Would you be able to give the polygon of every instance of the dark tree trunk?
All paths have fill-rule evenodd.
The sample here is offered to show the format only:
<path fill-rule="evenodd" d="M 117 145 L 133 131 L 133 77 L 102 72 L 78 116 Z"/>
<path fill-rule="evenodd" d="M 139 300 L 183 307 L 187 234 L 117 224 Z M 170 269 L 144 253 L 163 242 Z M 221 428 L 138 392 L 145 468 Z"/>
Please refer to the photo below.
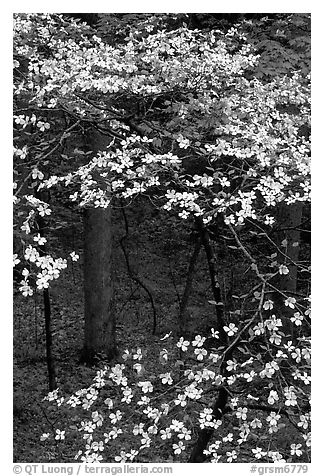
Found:
<path fill-rule="evenodd" d="M 214 432 L 214 429 L 203 428 L 200 432 L 197 441 L 193 447 L 191 454 L 190 453 L 189 463 L 201 463 L 206 460 L 206 456 L 204 452 Z M 225 387 L 221 387 L 219 390 L 217 399 L 215 400 L 213 408 L 213 416 L 215 420 L 221 420 L 226 410 L 226 406 L 228 399 L 228 393 Z"/>
<path fill-rule="evenodd" d="M 114 299 L 112 273 L 112 244 L 111 211 L 110 207 L 106 208 L 88 209 L 84 211 L 84 294 L 85 334 L 84 345 L 81 360 L 89 364 L 94 363 L 96 357 L 103 357 L 109 360 L 116 355 L 115 322 Z"/>
<path fill-rule="evenodd" d="M 207 228 L 205 227 L 201 218 L 197 218 L 196 223 L 198 230 L 200 234 L 202 244 L 204 247 L 208 264 L 210 278 L 212 291 L 215 302 L 215 316 L 216 320 L 215 325 L 215 330 L 219 331 L 220 344 L 224 345 L 228 341 L 226 333 L 224 329 L 225 324 L 224 317 L 224 303 L 222 302 L 222 298 L 220 286 L 218 279 L 216 257 L 214 251 Z"/>
<path fill-rule="evenodd" d="M 44 316 L 45 324 L 46 359 L 47 366 L 48 372 L 48 378 L 49 390 L 52 391 L 57 388 L 57 376 L 56 367 L 53 354 L 52 320 L 51 311 L 51 305 L 49 289 L 45 288 L 43 290 Z M 45 236 L 46 222 L 44 218 L 39 215 L 36 220 L 38 228 L 39 234 L 43 237 Z M 40 191 L 35 190 L 35 197 L 49 204 L 50 196 L 49 192 L 44 190 Z M 41 257 L 46 255 L 46 245 L 44 244 L 39 247 Z"/>
<path fill-rule="evenodd" d="M 300 228 L 302 220 L 303 205 L 301 201 L 294 204 L 282 206 L 280 211 L 279 220 L 281 225 L 284 229 L 280 237 L 281 239 L 285 239 L 287 243 L 286 247 L 280 247 L 285 253 L 287 257 L 287 265 L 289 268 L 289 274 L 280 276 L 280 289 L 289 293 L 295 293 L 297 289 L 297 267 L 294 263 L 298 262 L 299 258 L 300 242 Z"/>
<path fill-rule="evenodd" d="M 44 288 L 43 293 L 44 309 L 45 325 L 46 347 L 46 357 L 48 372 L 48 376 L 49 390 L 52 391 L 56 389 L 57 387 L 56 375 L 56 371 L 55 364 L 52 352 L 53 344 L 52 340 L 51 317 L 51 311 L 49 290 Z"/>
<path fill-rule="evenodd" d="M 216 320 L 215 327 L 219 334 L 219 345 L 224 345 L 227 347 L 220 369 L 220 374 L 225 377 L 229 376 L 226 368 L 228 359 L 231 358 L 234 347 L 228 347 L 228 337 L 224 329 L 225 322 L 224 319 L 224 306 L 222 302 L 221 289 L 218 281 L 217 270 L 217 263 L 216 258 L 208 231 L 204 225 L 202 219 L 197 217 L 196 222 L 197 228 L 200 234 L 202 244 L 204 247 L 207 259 L 213 295 L 215 302 L 215 308 Z M 194 445 L 189 460 L 190 463 L 200 463 L 206 460 L 204 452 L 213 434 L 214 430 L 205 428 L 200 430 L 197 442 Z M 221 420 L 225 412 L 228 399 L 228 392 L 225 386 L 221 386 L 218 390 L 218 395 L 214 402 L 213 409 L 213 416 L 215 420 Z"/>
<path fill-rule="evenodd" d="M 284 316 L 283 323 L 283 331 L 292 335 L 294 330 L 294 326 L 290 319 L 295 310 L 284 305 L 284 295 L 293 297 L 297 291 L 297 273 L 298 271 L 297 264 L 299 260 L 300 240 L 300 228 L 302 220 L 303 204 L 301 201 L 291 205 L 284 204 L 280 204 L 277 218 L 280 229 L 277 238 L 277 244 L 283 254 L 278 253 L 278 263 L 286 265 L 289 270 L 289 274 L 280 274 L 276 280 L 275 284 L 279 291 L 274 294 L 275 309 L 278 315 Z M 282 246 L 283 241 L 285 246 Z"/>
<path fill-rule="evenodd" d="M 84 281 L 84 315 L 85 321 L 84 344 L 81 356 L 81 361 L 89 365 L 95 364 L 98 357 L 110 360 L 117 354 L 116 341 L 116 334 L 114 299 L 113 280 L 111 206 L 107 208 L 91 208 L 85 209 L 83 217 L 84 233 L 84 263 L 83 267 Z M 86 148 L 92 151 L 94 156 L 99 150 L 105 150 L 110 139 L 92 128 L 86 136 Z"/>

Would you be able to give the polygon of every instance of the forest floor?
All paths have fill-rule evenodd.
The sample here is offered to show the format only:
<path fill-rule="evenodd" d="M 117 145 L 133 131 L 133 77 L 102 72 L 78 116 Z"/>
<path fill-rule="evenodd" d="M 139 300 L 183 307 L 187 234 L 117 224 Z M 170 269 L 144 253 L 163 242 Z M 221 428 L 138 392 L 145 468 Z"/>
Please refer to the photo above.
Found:
<path fill-rule="evenodd" d="M 177 342 L 178 323 L 180 299 L 182 295 L 193 245 L 188 224 L 182 224 L 165 214 L 159 215 L 149 205 L 139 208 L 126 210 L 128 217 L 129 234 L 124 242 L 132 271 L 148 287 L 153 298 L 157 317 L 157 329 L 153 336 L 153 309 L 149 298 L 144 289 L 131 279 L 120 245 L 120 239 L 126 234 L 121 211 L 114 211 L 114 248 L 117 339 L 119 350 L 140 348 L 146 352 L 150 367 L 154 368 L 156 356 L 161 348 L 161 338 L 172 331 L 171 342 L 163 341 L 163 348 Z M 71 462 L 79 449 L 77 444 L 61 449 L 56 445 L 40 441 L 40 436 L 49 431 L 49 415 L 44 398 L 48 391 L 47 371 L 45 355 L 45 332 L 41 294 L 36 294 L 34 298 L 25 298 L 15 289 L 14 294 L 14 462 Z M 67 268 L 50 289 L 53 329 L 54 353 L 60 390 L 67 395 L 90 385 L 97 369 L 80 364 L 79 360 L 83 342 L 82 233 L 81 221 L 74 218 L 73 223 L 52 233 L 52 240 L 56 247 L 58 256 L 66 257 L 72 250 L 80 254 L 80 260 Z M 204 334 L 213 320 L 213 306 L 208 303 L 212 298 L 206 259 L 201 249 L 187 310 L 186 337 L 190 338 L 198 334 Z M 241 276 L 244 271 L 233 256 L 230 260 L 226 257 L 222 272 L 225 288 Z M 287 446 L 287 435 L 282 431 L 280 445 Z M 162 446 L 159 453 L 160 461 L 165 461 Z M 159 461 L 152 454 L 148 462 Z"/>

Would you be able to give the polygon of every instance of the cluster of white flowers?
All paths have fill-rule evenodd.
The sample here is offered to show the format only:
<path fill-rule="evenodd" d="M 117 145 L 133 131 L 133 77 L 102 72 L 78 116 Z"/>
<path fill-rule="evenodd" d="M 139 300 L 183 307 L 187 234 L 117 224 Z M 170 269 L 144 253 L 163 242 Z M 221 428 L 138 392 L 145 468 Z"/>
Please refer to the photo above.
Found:
<path fill-rule="evenodd" d="M 37 249 L 30 245 L 26 247 L 24 255 L 26 262 L 34 263 L 36 267 L 40 268 L 40 272 L 37 273 L 36 282 L 36 286 L 38 290 L 49 288 L 49 282 L 59 277 L 61 271 L 67 267 L 67 261 L 61 258 L 53 259 L 50 255 L 41 256 Z M 25 267 L 22 272 L 23 279 L 21 282 L 20 290 L 24 296 L 29 296 L 33 295 L 33 290 L 29 283 L 30 275 L 30 271 Z M 45 239 L 37 236 L 35 241 L 42 242 L 41 245 Z M 17 256 L 14 254 L 14 263 L 18 264 Z"/>
<path fill-rule="evenodd" d="M 276 410 L 270 412 L 262 421 L 254 416 L 249 407 L 249 399 L 260 399 L 249 395 L 247 400 L 243 397 L 236 397 L 231 400 L 231 405 L 234 410 L 233 415 L 238 420 L 233 433 L 226 433 L 222 420 L 215 419 L 213 409 L 207 406 L 192 412 L 196 401 L 204 394 L 208 381 L 217 386 L 224 384 L 215 370 L 220 368 L 220 362 L 208 358 L 208 363 L 200 362 L 184 371 L 181 386 L 176 376 L 177 372 L 171 361 L 169 370 L 156 376 L 151 376 L 152 380 L 140 380 L 131 373 L 132 363 L 143 359 L 143 351 L 139 348 L 133 351 L 125 350 L 123 357 L 125 364 L 116 364 L 98 371 L 90 387 L 79 391 L 67 398 L 60 397 L 59 390 L 50 393 L 45 399 L 60 406 L 64 404 L 72 408 L 82 405 L 85 410 L 90 410 L 90 419 L 81 421 L 79 429 L 85 441 L 85 448 L 77 453 L 76 458 L 86 462 L 103 460 L 103 451 L 107 443 L 120 437 L 124 434 L 126 422 L 127 408 L 135 404 L 140 407 L 141 421 L 132 423 L 132 432 L 134 439 L 115 457 L 115 461 L 134 461 L 141 452 L 153 445 L 156 440 L 171 441 L 173 455 L 183 455 L 186 451 L 185 441 L 191 441 L 193 432 L 191 419 L 184 416 L 197 413 L 197 423 L 201 429 L 210 429 L 217 430 L 217 436 L 221 430 L 224 436 L 209 445 L 204 454 L 211 457 L 211 462 L 235 460 L 246 442 L 251 442 L 250 435 L 261 429 L 271 435 L 276 433 L 290 422 L 281 423 L 283 416 Z M 227 361 L 227 371 L 236 372 L 237 378 L 249 376 L 249 381 L 267 377 L 273 380 L 275 372 L 280 370 L 276 361 L 268 362 L 264 369 L 258 373 L 253 370 L 240 374 L 239 367 L 243 369 L 249 366 L 259 365 L 259 360 L 252 357 L 240 364 L 235 358 Z M 297 406 L 299 397 L 297 387 L 291 386 L 284 387 L 282 397 L 278 388 L 272 383 L 268 385 L 269 391 L 267 403 L 273 406 L 281 403 L 288 408 Z M 178 348 L 183 348 L 194 356 L 196 350 L 203 348 L 206 338 L 198 334 L 191 343 L 193 348 L 190 352 L 190 342 L 181 338 L 176 344 Z M 266 451 L 258 446 L 251 450 L 253 458 L 265 460 L 269 458 L 274 461 L 284 460 L 281 454 L 270 449 Z M 309 441 L 308 432 L 303 439 L 291 444 L 291 455 L 299 457 L 303 454 Z M 309 430 L 309 413 L 299 415 L 299 421 L 294 422 L 303 430 Z M 66 440 L 69 432 L 56 429 L 53 435 L 56 440 Z M 105 388 L 115 387 L 114 398 L 107 397 L 102 403 L 101 391 L 105 396 Z M 159 397 L 155 386 L 159 381 L 163 383 L 163 389 Z M 41 441 L 52 437 L 49 432 L 40 436 Z M 237 444 L 235 449 L 228 451 L 229 443 Z M 107 433 L 107 424 L 103 427 L 103 421 L 110 422 L 110 429 Z M 225 453 L 221 447 L 222 443 L 226 444 Z M 301 379 L 302 385 L 307 385 L 306 381 Z M 288 343 L 290 351 L 295 348 Z M 176 407 L 178 418 L 174 416 Z M 147 394 L 153 394 L 152 400 Z M 303 398 L 303 391 L 299 396 Z"/>

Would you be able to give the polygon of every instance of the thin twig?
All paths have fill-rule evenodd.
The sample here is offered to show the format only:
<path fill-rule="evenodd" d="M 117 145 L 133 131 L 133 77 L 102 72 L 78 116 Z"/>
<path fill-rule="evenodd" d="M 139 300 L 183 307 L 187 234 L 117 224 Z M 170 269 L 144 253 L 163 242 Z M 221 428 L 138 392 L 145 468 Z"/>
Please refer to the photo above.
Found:
<path fill-rule="evenodd" d="M 151 303 L 153 314 L 153 326 L 152 333 L 154 336 L 156 332 L 157 322 L 157 314 L 153 297 L 151 292 L 148 288 L 146 284 L 139 278 L 131 268 L 126 250 L 124 245 L 124 241 L 128 238 L 128 223 L 126 214 L 124 208 L 121 208 L 124 220 L 126 234 L 119 240 L 120 244 L 125 260 L 128 272 L 132 280 L 136 282 L 139 286 L 143 288 L 147 294 Z"/>

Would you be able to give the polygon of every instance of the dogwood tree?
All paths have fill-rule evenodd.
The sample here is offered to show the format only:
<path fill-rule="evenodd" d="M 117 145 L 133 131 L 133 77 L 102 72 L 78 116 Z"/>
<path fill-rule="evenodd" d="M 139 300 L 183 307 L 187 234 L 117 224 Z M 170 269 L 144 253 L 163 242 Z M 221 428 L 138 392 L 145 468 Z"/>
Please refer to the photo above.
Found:
<path fill-rule="evenodd" d="M 64 192 L 67 200 L 86 210 L 85 226 L 90 232 L 85 244 L 85 277 L 90 276 L 86 298 L 86 329 L 90 329 L 85 347 L 90 355 L 102 350 L 110 357 L 115 354 L 114 328 L 109 264 L 111 249 L 102 247 L 110 224 L 110 209 L 121 200 L 127 204 L 144 195 L 157 206 L 193 223 L 206 252 L 215 307 L 215 318 L 212 324 L 212 350 L 205 348 L 206 337 L 198 336 L 191 342 L 181 338 L 174 349 L 161 365 L 177 360 L 177 352 L 181 351 L 181 363 L 149 378 L 145 373 L 140 348 L 135 355 L 125 352 L 123 363 L 101 369 L 91 386 L 66 399 L 56 391 L 47 398 L 61 405 L 81 406 L 92 415 L 78 427 L 87 446 L 77 454 L 86 462 L 105 460 L 106 448 L 119 438 L 124 448 L 114 461 L 142 461 L 154 440 L 170 442 L 170 453 L 183 460 L 191 452 L 190 461 L 236 461 L 249 439 L 269 440 L 280 429 L 294 428 L 298 433 L 288 456 L 260 444 L 252 450 L 251 459 L 275 461 L 292 461 L 306 454 L 309 443 L 309 288 L 297 289 L 296 273 L 309 273 L 308 265 L 294 252 L 301 244 L 289 232 L 281 244 L 271 234 L 279 222 L 279 209 L 294 217 L 296 207 L 310 200 L 310 110 L 309 71 L 301 69 L 262 72 L 262 52 L 252 40 L 250 23 L 238 25 L 225 31 L 215 29 L 190 29 L 186 24 L 170 28 L 165 17 L 147 16 L 116 45 L 104 40 L 89 27 L 59 15 L 15 15 L 15 144 L 15 206 L 17 210 L 16 236 L 20 242 L 13 263 L 24 262 L 20 290 L 27 297 L 36 289 L 46 289 L 67 265 L 67 259 L 43 252 L 46 239 L 41 232 L 39 217 L 50 217 L 55 211 L 45 198 L 49 190 Z M 210 233 L 212 226 L 226 230 L 253 275 L 250 290 L 237 297 L 240 304 L 229 313 L 224 308 L 224 295 L 218 280 L 219 271 Z M 259 261 L 244 238 L 244 230 L 265 241 L 270 251 Z M 233 433 L 227 433 L 222 422 L 226 414 L 231 415 Z M 137 423 L 123 422 L 123 407 L 131 411 Z M 107 385 L 116 387 L 113 401 L 104 394 Z M 208 446 L 214 430 L 223 435 Z M 63 440 L 64 430 L 56 429 L 55 440 Z M 93 285 L 95 279 L 108 284 L 99 288 Z M 247 381 L 252 392 L 248 395 L 242 389 Z M 189 443 L 198 430 L 196 444 Z M 79 148 L 86 142 L 89 150 Z M 134 441 L 125 437 L 134 434 Z"/>

